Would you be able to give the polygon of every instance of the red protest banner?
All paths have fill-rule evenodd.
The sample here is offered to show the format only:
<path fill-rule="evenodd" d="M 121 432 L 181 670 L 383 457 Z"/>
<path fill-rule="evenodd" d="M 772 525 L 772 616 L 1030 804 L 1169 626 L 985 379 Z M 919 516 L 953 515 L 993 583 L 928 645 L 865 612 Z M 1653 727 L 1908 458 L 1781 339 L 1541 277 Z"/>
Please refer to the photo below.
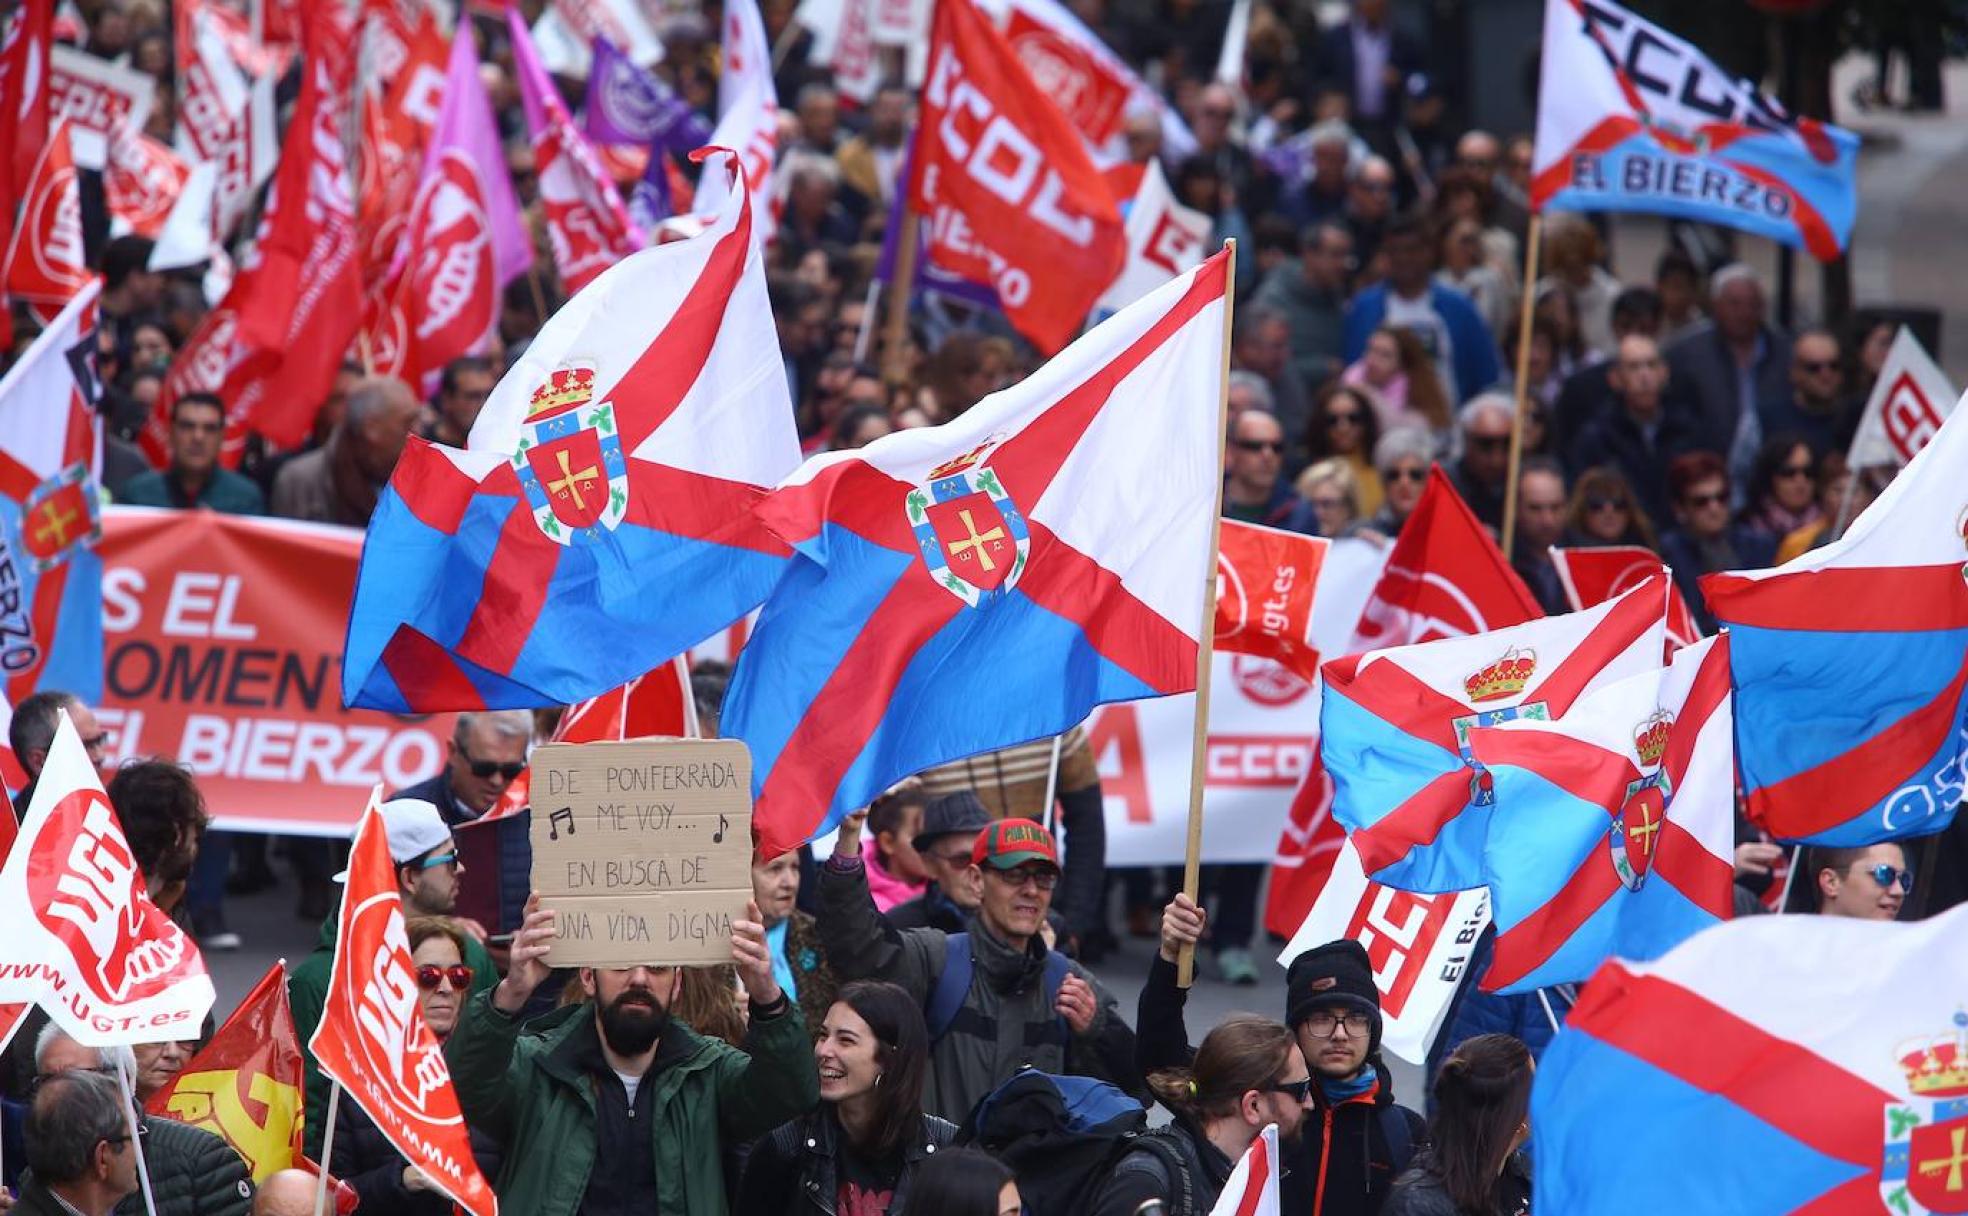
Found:
<path fill-rule="evenodd" d="M 256 1183 L 277 1171 L 298 1165 L 302 1156 L 303 1069 L 298 1038 L 286 996 L 284 966 L 277 961 L 227 1020 L 173 1080 L 146 1100 L 147 1112 L 205 1128 L 227 1140 L 247 1164 Z"/>
<path fill-rule="evenodd" d="M 403 1157 L 424 1172 L 449 1198 L 474 1216 L 497 1216 L 498 1202 L 476 1164 L 441 1046 L 421 1017 L 411 952 L 379 807 L 381 788 L 373 790 L 352 847 L 331 976 L 321 1020 L 308 1045 L 322 1070 L 355 1101 Z"/>
<path fill-rule="evenodd" d="M 452 715 L 406 718 L 341 707 L 340 654 L 363 536 L 353 529 L 198 512 L 107 508 L 99 551 L 104 564 L 105 696 L 99 711 L 116 759 L 155 754 L 177 759 L 196 774 L 214 819 L 224 828 L 348 837 L 362 793 L 377 783 L 396 790 L 434 774 L 442 763 L 455 720 Z"/>
<path fill-rule="evenodd" d="M 1271 658 L 1309 682 L 1317 677 L 1319 653 L 1310 641 L 1314 590 L 1330 541 L 1272 528 L 1224 519 L 1219 529 L 1218 592 L 1214 633 L 1215 646 L 1222 650 Z"/>
<path fill-rule="evenodd" d="M 1056 353 L 1073 337 L 1126 258 L 1126 240 L 1117 205 L 1077 131 L 1019 61 L 1018 54 L 971 0 L 947 0 L 936 5 L 928 74 L 914 148 L 908 207 L 931 218 L 928 252 L 934 262 L 968 280 L 990 284 L 1012 325 L 1046 354 Z"/>

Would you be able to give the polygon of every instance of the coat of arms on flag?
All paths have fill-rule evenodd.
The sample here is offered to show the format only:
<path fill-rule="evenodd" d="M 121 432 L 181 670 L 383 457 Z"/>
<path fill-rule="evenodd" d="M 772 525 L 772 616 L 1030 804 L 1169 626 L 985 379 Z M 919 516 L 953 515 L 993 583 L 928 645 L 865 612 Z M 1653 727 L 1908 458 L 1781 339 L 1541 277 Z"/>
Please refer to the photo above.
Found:
<path fill-rule="evenodd" d="M 1673 713 L 1661 708 L 1635 729 L 1635 751 L 1645 772 L 1627 784 L 1622 805 L 1608 831 L 1608 842 L 1614 868 L 1626 890 L 1637 891 L 1644 882 L 1655 851 L 1656 841 L 1674 791 L 1671 778 L 1662 764 L 1674 722 Z"/>
<path fill-rule="evenodd" d="M 558 368 L 532 393 L 519 444 L 510 460 L 541 533 L 562 545 L 592 544 L 619 524 L 626 514 L 630 484 L 611 402 L 594 402 L 594 366 L 578 362 Z"/>
<path fill-rule="evenodd" d="M 990 597 L 1002 596 L 1015 586 L 1029 559 L 1030 541 L 1026 521 L 985 457 L 1001 437 L 995 437 L 929 472 L 926 480 L 911 490 L 905 500 L 909 520 L 933 579 L 974 609 Z"/>
<path fill-rule="evenodd" d="M 1889 1211 L 1907 1216 L 1968 1211 L 1968 1012 L 1956 1011 L 1951 1033 L 1903 1045 L 1897 1062 L 1905 1074 L 1911 1100 L 1889 1102 L 1885 1108 L 1886 1146 L 1878 1190 Z"/>
<path fill-rule="evenodd" d="M 1541 700 L 1494 709 L 1480 709 L 1451 721 L 1460 754 L 1472 772 L 1470 785 L 1471 803 L 1477 806 L 1491 806 L 1494 802 L 1494 781 L 1470 748 L 1469 731 L 1519 719 L 1549 721 L 1550 713 L 1547 703 Z M 1498 659 L 1466 677 L 1463 687 L 1472 706 L 1517 696 L 1525 690 L 1537 668 L 1537 657 L 1534 649 L 1511 647 Z"/>
<path fill-rule="evenodd" d="M 27 498 L 23 512 L 22 545 L 31 560 L 37 575 L 62 564 L 79 546 L 95 542 L 101 535 L 100 515 L 87 464 L 76 461 L 38 485 Z"/>

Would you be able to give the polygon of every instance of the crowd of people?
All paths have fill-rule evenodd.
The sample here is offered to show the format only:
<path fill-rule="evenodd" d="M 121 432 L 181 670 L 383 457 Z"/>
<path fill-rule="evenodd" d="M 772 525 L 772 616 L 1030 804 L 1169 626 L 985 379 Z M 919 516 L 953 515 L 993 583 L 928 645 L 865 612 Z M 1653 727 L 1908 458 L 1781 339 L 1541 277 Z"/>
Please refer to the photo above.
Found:
<path fill-rule="evenodd" d="M 945 765 L 899 786 L 843 825 L 824 863 L 805 850 L 755 860 L 752 904 L 723 967 L 548 968 L 552 915 L 527 893 L 524 837 L 503 843 L 496 867 L 466 871 L 454 830 L 488 813 L 519 775 L 552 714 L 463 714 L 440 773 L 392 796 L 383 810 L 424 1022 L 442 1042 L 478 1163 L 510 1211 L 545 1214 L 690 1213 L 997 1216 L 1086 1205 L 1101 1216 L 1208 1212 L 1238 1158 L 1268 1124 L 1280 1130 L 1283 1209 L 1294 1216 L 1505 1216 L 1530 1209 L 1529 1094 L 1535 1059 L 1576 996 L 1569 985 L 1522 997 L 1479 992 L 1487 936 L 1430 1057 L 1422 1102 L 1394 1094 L 1372 964 L 1357 942 L 1332 941 L 1292 962 L 1282 1009 L 1221 1020 L 1192 1047 L 1175 970 L 1184 950 L 1205 949 L 1213 980 L 1252 985 L 1262 867 L 1205 867 L 1204 900 L 1158 894 L 1151 871 L 1106 872 L 1101 789 L 1084 732 Z M 1518 393 L 1528 402 L 1510 561 L 1548 612 L 1568 611 L 1551 546 L 1643 545 L 1666 558 L 1704 630 L 1701 574 L 1771 564 L 1833 540 L 1880 486 L 1843 459 L 1893 334 L 1883 322 L 1785 330 L 1756 271 L 1675 240 L 1647 266 L 1613 264 L 1602 222 L 1569 214 L 1544 218 L 1539 278 L 1523 282 L 1532 141 L 1458 124 L 1438 78 L 1442 59 L 1386 0 L 1360 0 L 1324 29 L 1306 5 L 1256 4 L 1241 89 L 1214 80 L 1227 4 L 1082 2 L 1073 7 L 1179 114 L 1194 147 L 1173 148 L 1152 109 L 1127 115 L 1127 156 L 1160 160 L 1177 198 L 1239 244 L 1223 516 L 1322 536 L 1394 543 L 1435 467 L 1500 538 Z M 147 239 L 108 235 L 97 173 L 81 173 L 89 261 L 101 273 L 102 489 L 112 502 L 365 526 L 410 435 L 461 445 L 501 374 L 559 298 L 503 20 L 445 3 L 446 19 L 473 20 L 519 196 L 536 228 L 538 272 L 505 293 L 496 350 L 452 362 L 431 390 L 366 375 L 353 350 L 299 450 L 229 449 L 226 401 L 199 391 L 173 397 L 161 467 L 134 443 L 207 305 L 195 273 L 153 273 Z M 887 347 L 868 289 L 912 129 L 913 89 L 890 83 L 862 107 L 844 103 L 785 0 L 767 0 L 782 108 L 769 290 L 787 382 L 807 451 L 859 448 L 894 430 L 949 421 L 1040 362 L 998 314 L 933 297 L 916 302 L 899 350 Z M 138 1153 L 162 1216 L 313 1211 L 315 1180 L 287 1170 L 253 1184 L 239 1155 L 214 1134 L 140 1111 L 199 1044 L 84 1048 L 36 1013 L 0 1063 L 6 1134 L 0 1211 L 91 1216 L 139 1211 Z M 212 831 L 195 777 L 168 757 L 124 762 L 107 787 L 150 895 L 212 951 L 239 948 L 224 896 L 285 883 L 322 938 L 287 984 L 301 1043 L 321 1017 L 336 939 L 337 847 Z M 1740 911 L 1761 911 L 1778 866 L 1793 866 L 1789 911 L 1897 919 L 1917 878 L 1901 844 L 1789 854 L 1745 829 L 1736 859 Z M 156 0 L 63 4 L 56 37 L 157 79 L 148 133 L 169 141 L 176 121 L 169 9 Z M 371 1214 L 440 1214 L 451 1204 L 353 1102 L 342 1103 L 327 1162 Z M 64 710 L 100 766 L 107 738 L 86 703 L 52 690 L 15 705 L 9 743 L 30 778 L 39 774 Z M 716 22 L 665 10 L 660 76 L 700 111 L 714 108 Z M 1096 970 L 1123 934 L 1160 939 L 1137 1009 L 1125 1010 Z M 308 1060 L 307 1151 L 324 1149 L 328 1084 Z M 692 676 L 701 721 L 714 734 L 726 671 L 705 663 Z M 493 890 L 497 925 L 458 915 L 461 890 Z M 1512 382 L 1518 340 L 1529 341 L 1525 384 Z M 1098 1107 L 1111 1117 L 1084 1127 L 1068 1114 Z M 15 354 L 36 331 L 18 315 Z"/>

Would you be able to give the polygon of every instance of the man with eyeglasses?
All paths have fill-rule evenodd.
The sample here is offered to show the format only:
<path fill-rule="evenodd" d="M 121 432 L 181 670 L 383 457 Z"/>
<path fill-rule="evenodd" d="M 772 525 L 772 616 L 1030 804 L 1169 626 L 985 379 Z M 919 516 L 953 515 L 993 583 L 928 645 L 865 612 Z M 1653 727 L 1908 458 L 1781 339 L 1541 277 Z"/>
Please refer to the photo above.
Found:
<path fill-rule="evenodd" d="M 1914 890 L 1915 876 L 1907 866 L 1903 847 L 1894 841 L 1861 847 L 1813 850 L 1811 871 L 1817 897 L 1817 911 L 1823 915 L 1888 921 L 1898 919 L 1905 900 Z"/>
<path fill-rule="evenodd" d="M 404 917 L 450 917 L 454 913 L 465 868 L 459 861 L 457 844 L 449 826 L 431 802 L 412 798 L 395 798 L 380 807 Z M 331 909 L 323 923 L 314 950 L 289 972 L 288 989 L 290 1005 L 303 1051 L 306 1080 L 306 1150 L 317 1157 L 325 1124 L 329 1085 L 306 1046 L 320 1020 L 333 968 L 333 957 L 339 929 L 338 910 Z M 498 967 L 479 936 L 464 931 L 463 963 L 472 969 L 472 993 L 489 990 L 499 979 Z"/>
<path fill-rule="evenodd" d="M 1419 1114 L 1395 1103 L 1390 1072 L 1378 1055 L 1383 1021 L 1371 960 L 1360 942 L 1342 938 L 1301 953 L 1287 968 L 1286 1018 L 1312 1076 L 1314 1109 L 1307 1113 L 1295 1147 L 1286 1147 L 1280 1188 L 1281 1210 L 1311 1216 L 1374 1216 L 1385 1202 L 1393 1182 L 1425 1139 L 1425 1122 Z M 1141 1067 L 1151 1070 L 1190 1055 L 1183 1011 L 1188 993 L 1176 986 L 1178 951 L 1202 938 L 1207 914 L 1186 895 L 1180 893 L 1164 908 L 1161 947 L 1143 987 L 1139 1009 Z"/>
<path fill-rule="evenodd" d="M 932 1048 L 922 1102 L 924 1111 L 960 1122 L 982 1098 L 1022 1068 L 1092 1076 L 1121 1086 L 1139 1097 L 1144 1091 L 1135 1067 L 1135 1038 L 1110 994 L 1082 966 L 1047 946 L 1042 931 L 1061 871 L 1051 833 L 1033 819 L 1009 818 L 995 821 L 976 836 L 969 862 L 980 901 L 964 932 L 949 934 L 934 928 L 899 930 L 877 912 L 859 846 L 865 810 L 844 820 L 829 861 L 820 868 L 818 925 L 829 960 L 840 980 L 882 979 L 900 986 L 923 1005 Z"/>
<path fill-rule="evenodd" d="M 25 1120 L 26 1160 L 31 1178 L 10 1210 L 12 1216 L 108 1216 L 122 1199 L 138 1190 L 136 1155 L 119 1086 L 109 1077 L 95 1071 L 65 1071 L 50 1075 L 35 1093 Z"/>
<path fill-rule="evenodd" d="M 1789 395 L 1761 403 L 1761 425 L 1763 436 L 1798 435 L 1809 444 L 1813 458 L 1819 458 L 1832 450 L 1846 451 L 1857 426 L 1860 403 L 1845 396 L 1845 370 L 1838 338 L 1822 328 L 1799 333 L 1792 346 Z"/>
<path fill-rule="evenodd" d="M 61 713 L 66 710 L 83 743 L 92 766 L 102 769 L 107 757 L 107 735 L 89 707 L 73 694 L 59 690 L 47 690 L 30 695 L 14 707 L 9 729 L 9 745 L 29 780 L 12 801 L 16 820 L 24 816 L 54 738 Z"/>
<path fill-rule="evenodd" d="M 435 776 L 391 794 L 390 798 L 425 801 L 436 807 L 446 823 L 454 827 L 473 822 L 498 805 L 511 783 L 525 771 L 532 734 L 532 716 L 523 709 L 460 714 L 455 724 L 444 766 Z M 511 818 L 485 826 L 487 852 L 472 854 L 482 858 L 496 851 L 497 866 L 484 866 L 479 878 L 485 885 L 474 889 L 473 915 L 483 917 L 492 929 L 509 931 L 517 926 L 530 884 L 531 850 L 524 818 Z M 481 938 L 487 928 L 473 920 L 470 927 Z"/>
<path fill-rule="evenodd" d="M 1224 517 L 1242 522 L 1281 527 L 1301 508 L 1301 501 L 1282 475 L 1287 445 L 1286 431 L 1277 415 L 1254 407 L 1242 410 L 1230 424 L 1226 443 L 1222 511 Z"/>
<path fill-rule="evenodd" d="M 1484 393 L 1458 411 L 1457 459 L 1445 470 L 1452 484 L 1480 521 L 1497 531 L 1501 529 L 1514 411 L 1514 400 L 1506 393 Z"/>
<path fill-rule="evenodd" d="M 969 863 L 977 836 L 992 823 L 992 817 L 976 793 L 965 789 L 930 800 L 924 810 L 921 829 L 911 842 L 929 875 L 930 883 L 921 895 L 893 906 L 885 915 L 896 929 L 934 928 L 947 933 L 962 932 L 970 917 L 976 913 L 981 895 L 977 873 Z"/>
<path fill-rule="evenodd" d="M 239 1153 L 223 1138 L 208 1130 L 138 1110 L 134 1122 L 148 1171 L 157 1216 L 248 1216 L 253 1195 L 249 1169 Z M 133 1123 L 123 1111 L 123 1087 L 117 1081 L 119 1071 L 133 1094 L 137 1092 L 137 1062 L 128 1046 L 97 1048 L 79 1044 L 58 1027 L 50 1024 L 36 1037 L 36 1104 L 65 1077 L 88 1076 L 101 1080 L 115 1098 L 116 1127 L 106 1135 L 127 1146 Z M 144 1203 L 132 1186 L 103 1210 L 131 1216 L 144 1212 Z M 31 1167 L 35 1154 L 34 1133 L 30 1125 L 27 1148 Z M 41 1178 L 39 1166 L 32 1168 L 34 1178 Z"/>

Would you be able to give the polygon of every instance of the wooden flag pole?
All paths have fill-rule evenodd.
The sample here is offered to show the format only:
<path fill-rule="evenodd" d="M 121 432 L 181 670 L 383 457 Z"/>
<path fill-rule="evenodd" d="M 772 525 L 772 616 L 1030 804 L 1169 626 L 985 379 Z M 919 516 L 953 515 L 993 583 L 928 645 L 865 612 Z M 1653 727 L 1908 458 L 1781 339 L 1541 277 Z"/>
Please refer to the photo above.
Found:
<path fill-rule="evenodd" d="M 1209 532 L 1209 557 L 1203 574 L 1195 707 L 1192 729 L 1192 750 L 1183 891 L 1194 901 L 1199 898 L 1199 871 L 1203 824 L 1203 797 L 1213 657 L 1213 638 L 1218 589 L 1218 556 L 1223 480 L 1221 472 L 1227 439 L 1229 379 L 1237 248 L 1234 238 L 1224 242 L 1228 255 L 1225 271 L 1221 372 L 1217 426 L 1216 488 Z M 1194 974 L 1194 945 L 1184 945 L 1178 957 L 1178 987 L 1186 989 L 1192 985 Z"/>
<path fill-rule="evenodd" d="M 898 234 L 897 254 L 888 286 L 887 313 L 884 328 L 883 375 L 891 386 L 902 384 L 907 376 L 905 349 L 907 336 L 907 316 L 916 270 L 921 219 L 905 202 L 900 210 L 901 230 Z M 898 182 L 898 189 L 907 190 L 907 182 Z"/>
<path fill-rule="evenodd" d="M 1529 389 L 1527 382 L 1530 345 L 1541 239 L 1541 215 L 1535 212 L 1530 215 L 1526 239 L 1525 266 L 1515 367 L 1514 408 L 1501 536 L 1501 548 L 1506 561 L 1511 561 L 1523 440 L 1523 432 Z"/>

